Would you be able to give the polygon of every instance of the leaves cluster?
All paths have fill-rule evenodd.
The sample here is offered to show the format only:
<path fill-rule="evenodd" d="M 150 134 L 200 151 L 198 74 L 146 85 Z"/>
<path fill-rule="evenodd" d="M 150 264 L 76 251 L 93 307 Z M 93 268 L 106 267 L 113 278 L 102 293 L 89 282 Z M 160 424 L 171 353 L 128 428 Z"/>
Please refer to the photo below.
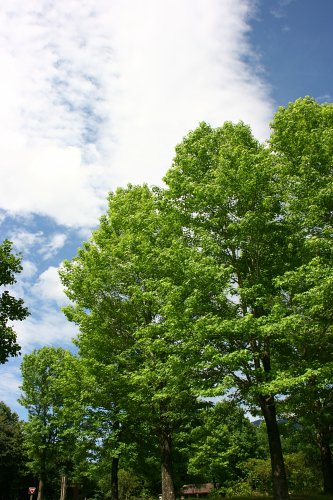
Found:
<path fill-rule="evenodd" d="M 16 340 L 16 334 L 12 326 L 8 325 L 8 321 L 21 320 L 25 319 L 29 313 L 27 308 L 23 306 L 23 300 L 10 295 L 8 290 L 4 289 L 0 295 L 0 364 L 5 363 L 9 356 L 14 356 L 18 355 L 20 348 Z M 21 257 L 12 253 L 12 243 L 6 239 L 0 246 L 0 287 L 6 287 L 12 285 L 16 282 L 15 278 L 15 274 L 22 272 Z"/>

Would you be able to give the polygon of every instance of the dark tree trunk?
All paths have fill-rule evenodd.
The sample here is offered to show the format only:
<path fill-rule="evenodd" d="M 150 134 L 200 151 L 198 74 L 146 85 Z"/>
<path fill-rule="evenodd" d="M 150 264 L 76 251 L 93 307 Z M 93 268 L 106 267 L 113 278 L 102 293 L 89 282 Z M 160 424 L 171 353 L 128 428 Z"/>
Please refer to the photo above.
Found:
<path fill-rule="evenodd" d="M 80 488 L 79 485 L 75 484 L 74 483 L 72 490 L 73 491 L 72 496 L 73 500 L 78 500 L 79 496 L 79 492 Z"/>
<path fill-rule="evenodd" d="M 162 500 L 175 500 L 175 492 L 173 480 L 172 454 L 171 433 L 167 426 L 162 426 L 159 430 L 159 437 L 161 457 L 161 464 L 162 486 Z"/>
<path fill-rule="evenodd" d="M 118 474 L 119 458 L 117 457 L 113 457 L 112 459 L 111 472 L 111 499 L 114 500 L 119 500 L 118 479 Z"/>
<path fill-rule="evenodd" d="M 285 500 L 289 499 L 287 479 L 282 450 L 279 430 L 276 415 L 276 411 L 274 397 L 272 394 L 267 396 L 260 396 L 260 406 L 265 420 L 267 431 L 272 468 L 273 494 L 274 500 Z"/>
<path fill-rule="evenodd" d="M 332 456 L 330 446 L 330 442 L 328 429 L 322 429 L 317 432 L 317 443 L 319 447 L 321 458 L 324 492 L 326 494 L 333 494 L 333 467 Z"/>

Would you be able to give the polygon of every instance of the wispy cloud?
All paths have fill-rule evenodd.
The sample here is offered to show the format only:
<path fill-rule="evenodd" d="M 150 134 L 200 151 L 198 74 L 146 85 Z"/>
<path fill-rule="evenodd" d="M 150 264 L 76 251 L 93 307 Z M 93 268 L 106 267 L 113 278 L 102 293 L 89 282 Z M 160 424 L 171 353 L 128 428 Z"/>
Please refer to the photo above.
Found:
<path fill-rule="evenodd" d="M 20 275 L 20 281 L 23 280 L 23 281 L 28 279 L 28 280 L 35 276 L 37 272 L 37 267 L 35 263 L 29 260 L 24 259 L 26 260 L 23 260 L 22 265 L 23 269 Z"/>
<path fill-rule="evenodd" d="M 332 101 L 332 96 L 329 94 L 325 94 L 323 95 L 322 95 L 315 97 L 316 100 L 323 103 L 330 102 Z"/>
<path fill-rule="evenodd" d="M 39 231 L 35 232 L 22 229 L 18 230 L 12 230 L 9 236 L 14 245 L 15 249 L 20 252 L 25 252 L 31 247 L 42 242 L 43 236 L 43 232 Z"/>
<path fill-rule="evenodd" d="M 20 379 L 20 370 L 18 366 L 14 367 L 9 370 L 5 368 L 3 369 L 1 374 L 0 395 L 0 401 L 6 401 L 6 404 L 10 406 L 12 409 L 16 410 L 20 408 L 18 408 L 17 399 L 19 391 Z"/>
<path fill-rule="evenodd" d="M 39 249 L 39 253 L 42 255 L 44 260 L 46 260 L 57 254 L 57 253 L 65 244 L 67 238 L 66 234 L 62 233 L 57 233 L 53 235 L 52 235 L 49 241 L 45 244 Z"/>
<path fill-rule="evenodd" d="M 293 0 L 278 0 L 274 8 L 272 8 L 270 12 L 271 12 L 272 16 L 278 19 L 283 19 L 287 17 L 287 12 L 286 8 L 292 3 L 295 1 Z M 283 30 L 284 31 L 288 31 L 289 27 L 284 25 Z"/>
<path fill-rule="evenodd" d="M 19 229 L 17 230 L 11 230 L 7 236 L 13 242 L 15 251 L 19 251 L 25 255 L 30 255 L 33 248 L 34 254 L 38 254 L 42 256 L 43 260 L 47 260 L 56 255 L 60 249 L 64 247 L 68 236 L 64 233 L 59 232 L 47 234 L 40 230 L 38 231 L 29 231 L 25 229 Z"/>

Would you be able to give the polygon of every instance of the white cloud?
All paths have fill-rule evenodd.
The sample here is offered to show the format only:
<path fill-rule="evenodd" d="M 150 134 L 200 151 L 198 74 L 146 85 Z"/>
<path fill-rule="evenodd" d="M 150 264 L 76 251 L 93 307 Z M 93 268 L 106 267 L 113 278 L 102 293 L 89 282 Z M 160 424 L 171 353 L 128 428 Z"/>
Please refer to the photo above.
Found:
<path fill-rule="evenodd" d="M 11 366 L 9 367 L 1 367 L 0 392 L 0 400 L 12 408 L 16 409 L 16 401 L 19 393 L 20 377 L 20 369 L 16 366 Z"/>
<path fill-rule="evenodd" d="M 22 229 L 24 230 L 20 230 L 10 231 L 8 236 L 14 245 L 15 251 L 23 252 L 24 255 L 31 253 L 31 248 L 34 247 L 34 252 L 42 255 L 43 259 L 46 260 L 56 255 L 61 248 L 63 248 L 67 240 L 67 234 L 59 232 L 51 234 L 45 234 L 41 231 L 33 232 Z"/>
<path fill-rule="evenodd" d="M 247 17 L 250 11 L 251 1 L 210 1 L 208 9 L 206 0 L 190 2 L 174 0 L 167 2 L 146 1 L 142 10 L 142 3 L 127 1 L 115 2 L 116 15 L 110 20 L 119 77 L 119 93 L 112 104 L 114 120 L 117 126 L 115 132 L 118 140 L 113 163 L 118 168 L 118 181 L 133 179 L 137 183 L 146 178 L 158 182 L 171 163 L 174 147 L 188 131 L 203 120 L 218 126 L 226 120 L 251 122 L 256 135 L 263 139 L 267 134 L 271 110 L 267 89 L 264 84 L 244 61 L 244 56 L 251 56 L 251 48 L 247 45 L 246 35 L 248 30 Z"/>
<path fill-rule="evenodd" d="M 23 260 L 22 263 L 23 270 L 22 270 L 20 275 L 19 280 L 24 280 L 22 281 L 28 280 L 35 276 L 37 272 L 37 267 L 35 263 L 29 260 Z"/>
<path fill-rule="evenodd" d="M 88 165 L 82 165 L 80 149 L 71 147 L 62 148 L 49 144 L 44 144 L 38 147 L 34 146 L 11 150 L 4 146 L 1 151 L 5 168 L 0 169 L 1 201 L 2 205 L 9 212 L 32 212 L 51 216 L 60 224 L 89 226 L 96 223 L 102 205 L 104 201 L 102 196 L 98 196 L 94 190 L 89 187 L 90 174 Z M 96 167 L 96 172 L 101 170 Z"/>
<path fill-rule="evenodd" d="M 58 272 L 58 268 L 51 266 L 41 274 L 36 282 L 31 289 L 31 293 L 33 297 L 39 301 L 52 301 L 56 302 L 59 306 L 63 306 L 69 302 L 64 292 L 63 291 L 63 287 L 60 280 Z"/>
<path fill-rule="evenodd" d="M 41 317 L 37 317 L 33 314 L 23 322 L 15 324 L 15 330 L 17 333 L 18 342 L 22 349 L 23 354 L 31 352 L 34 348 L 38 348 L 47 345 L 58 345 L 68 349 L 71 345 L 71 339 L 77 335 L 77 329 L 74 324 L 68 322 L 63 313 L 59 310 L 53 310 L 50 308 L 42 312 Z"/>
<path fill-rule="evenodd" d="M 39 252 L 43 257 L 44 260 L 46 260 L 57 254 L 58 250 L 59 250 L 63 247 L 65 243 L 67 238 L 66 234 L 62 233 L 57 233 L 53 235 L 52 234 L 50 241 L 46 244 L 41 247 L 39 251 Z"/>
<path fill-rule="evenodd" d="M 43 235 L 42 231 L 33 232 L 25 230 L 18 230 L 16 231 L 11 231 L 9 238 L 13 243 L 16 250 L 24 253 L 28 251 L 30 247 L 42 241 Z"/>
<path fill-rule="evenodd" d="M 6 219 L 6 215 L 5 211 L 1 211 L 0 209 L 0 226 L 5 219 Z"/>
<path fill-rule="evenodd" d="M 267 136 L 272 109 L 267 87 L 246 61 L 252 55 L 247 41 L 248 17 L 255 2 L 251 0 L 178 0 L 74 0 L 49 2 L 12 0 L 3 0 L 0 17 L 0 72 L 7 77 L 0 81 L 1 135 L 0 202 L 3 209 L 13 213 L 37 213 L 51 216 L 59 223 L 70 226 L 91 227 L 95 225 L 104 206 L 106 191 L 129 182 L 159 183 L 171 163 L 174 147 L 188 131 L 204 119 L 217 126 L 227 119 L 249 122 L 258 138 Z"/>

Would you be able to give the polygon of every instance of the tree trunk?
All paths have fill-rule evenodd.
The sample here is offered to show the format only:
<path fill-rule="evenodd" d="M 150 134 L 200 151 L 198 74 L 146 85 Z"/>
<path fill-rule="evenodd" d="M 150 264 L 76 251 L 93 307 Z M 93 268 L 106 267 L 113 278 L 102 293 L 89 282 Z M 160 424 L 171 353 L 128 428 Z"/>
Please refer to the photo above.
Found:
<path fill-rule="evenodd" d="M 111 474 L 111 500 L 117 500 L 119 499 L 118 480 L 118 474 L 119 458 L 117 457 L 113 457 L 112 459 Z"/>
<path fill-rule="evenodd" d="M 317 443 L 320 450 L 322 469 L 323 478 L 324 494 L 333 494 L 333 467 L 332 456 L 330 447 L 330 443 L 328 430 L 322 429 L 317 432 Z"/>
<path fill-rule="evenodd" d="M 37 499 L 38 500 L 43 500 L 43 495 L 44 483 L 43 478 L 39 478 L 38 492 Z"/>
<path fill-rule="evenodd" d="M 159 430 L 159 435 L 161 458 L 161 464 L 162 486 L 162 500 L 175 500 L 175 493 L 173 479 L 172 455 L 171 448 L 172 450 L 171 440 L 171 432 L 163 425 Z"/>
<path fill-rule="evenodd" d="M 273 395 L 259 396 L 260 406 L 265 420 L 268 438 L 271 461 L 273 486 L 273 494 L 274 500 L 285 500 L 289 499 L 288 486 L 280 438 L 280 434 L 276 417 L 276 411 L 274 397 Z"/>
<path fill-rule="evenodd" d="M 73 500 L 78 500 L 79 496 L 79 489 L 80 489 L 78 484 L 74 484 L 73 487 L 73 491 L 72 496 Z"/>
<path fill-rule="evenodd" d="M 60 500 L 66 500 L 67 484 L 67 477 L 66 475 L 62 475 L 61 478 L 61 487 L 60 496 Z"/>

